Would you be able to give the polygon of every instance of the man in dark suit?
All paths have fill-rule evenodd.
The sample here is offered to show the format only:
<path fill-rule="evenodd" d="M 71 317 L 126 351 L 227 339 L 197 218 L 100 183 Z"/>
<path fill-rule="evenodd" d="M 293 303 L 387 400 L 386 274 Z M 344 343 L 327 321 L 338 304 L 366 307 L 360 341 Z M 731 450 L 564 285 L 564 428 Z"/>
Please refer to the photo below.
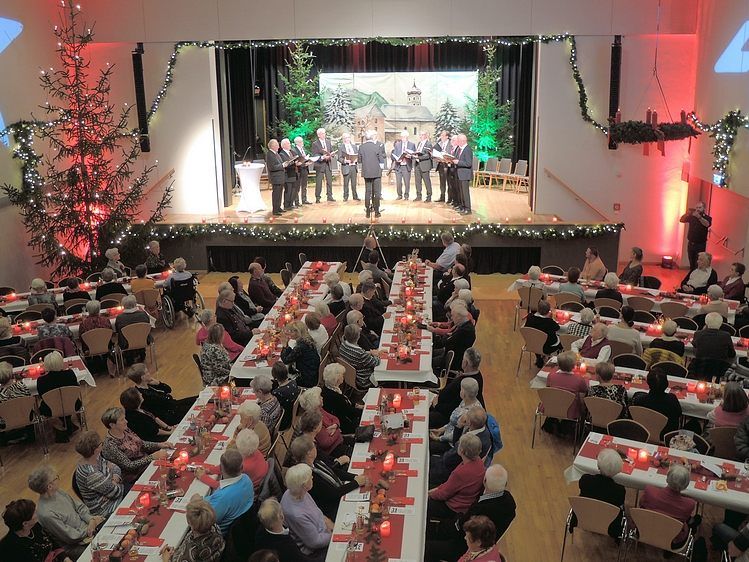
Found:
<path fill-rule="evenodd" d="M 438 374 L 444 366 L 446 352 L 452 350 L 456 353 L 449 368 L 456 371 L 460 368 L 463 356 L 466 350 L 474 345 L 476 337 L 475 326 L 469 321 L 467 310 L 461 307 L 453 308 L 451 315 L 455 327 L 453 331 L 444 341 L 444 347 L 435 349 L 433 355 L 433 371 Z"/>
<path fill-rule="evenodd" d="M 736 353 L 731 336 L 728 332 L 721 330 L 723 319 L 719 312 L 710 312 L 705 317 L 705 328 L 695 332 L 692 343 L 694 348 L 695 357 L 689 366 L 690 373 L 695 377 L 709 380 L 714 377 L 719 380 L 736 357 Z"/>
<path fill-rule="evenodd" d="M 356 201 L 360 201 L 356 191 L 357 175 L 358 148 L 355 144 L 351 142 L 351 135 L 345 132 L 342 136 L 341 144 L 339 145 L 338 158 L 343 179 L 343 200 L 347 202 L 349 195 L 349 185 L 351 189 L 352 198 Z"/>
<path fill-rule="evenodd" d="M 446 165 L 447 173 L 448 195 L 447 203 L 455 207 L 460 207 L 459 194 L 460 191 L 457 178 L 457 169 L 454 161 L 450 161 Z M 450 140 L 449 154 L 454 157 L 457 158 L 458 149 L 457 140 L 458 135 L 453 135 Z"/>
<path fill-rule="evenodd" d="M 364 299 L 364 302 L 361 311 L 364 317 L 365 325 L 379 336 L 381 336 L 384 322 L 384 315 L 387 307 L 375 297 L 376 287 L 373 282 L 368 281 L 362 284 L 362 289 L 361 294 Z"/>
<path fill-rule="evenodd" d="M 408 131 L 402 131 L 400 140 L 396 141 L 390 156 L 394 163 L 394 169 L 396 177 L 397 199 L 409 200 L 410 183 L 410 179 L 412 167 L 412 159 L 408 151 L 414 152 L 416 148 L 414 144 L 408 140 Z M 405 189 L 402 188 L 405 183 Z"/>
<path fill-rule="evenodd" d="M 421 132 L 419 142 L 416 147 L 417 159 L 414 170 L 415 175 L 416 201 L 422 200 L 422 179 L 426 188 L 426 195 L 425 202 L 431 202 L 432 194 L 432 188 L 430 174 L 433 165 L 431 153 L 432 145 L 426 132 Z"/>
<path fill-rule="evenodd" d="M 283 192 L 286 182 L 286 172 L 283 160 L 278 153 L 279 148 L 279 144 L 277 140 L 273 139 L 268 142 L 268 149 L 265 156 L 269 183 L 272 185 L 272 214 L 276 216 L 281 215 L 282 211 L 282 200 Z"/>
<path fill-rule="evenodd" d="M 443 162 L 439 162 L 436 167 L 439 176 L 440 184 L 440 197 L 435 201 L 440 202 L 445 202 L 447 182 L 447 165 Z M 440 137 L 435 147 L 434 148 L 442 152 L 449 152 L 450 148 L 450 140 L 448 131 L 444 130 L 440 132 Z"/>
<path fill-rule="evenodd" d="M 260 321 L 256 325 L 248 326 L 242 313 L 234 304 L 236 296 L 232 290 L 228 289 L 221 292 L 217 298 L 216 315 L 216 321 L 223 326 L 233 341 L 241 345 L 246 346 L 252 337 L 252 328 L 259 327 Z"/>
<path fill-rule="evenodd" d="M 457 172 L 457 178 L 460 191 L 459 195 L 461 203 L 459 210 L 462 214 L 471 214 L 470 185 L 473 175 L 473 156 L 471 148 L 467 145 L 467 138 L 465 134 L 460 134 L 458 137 L 458 145 L 457 156 L 458 160 L 456 164 Z"/>
<path fill-rule="evenodd" d="M 291 142 L 286 138 L 281 141 L 281 149 L 279 153 L 282 161 L 286 167 L 285 170 L 286 175 L 283 193 L 283 203 L 284 211 L 291 211 L 295 202 L 293 197 L 298 180 L 297 166 L 294 163 L 296 156 L 291 149 Z"/>
<path fill-rule="evenodd" d="M 385 158 L 384 147 L 380 144 L 376 142 L 376 132 L 372 130 L 368 130 L 365 134 L 365 142 L 359 148 L 359 161 L 361 164 L 361 170 L 365 183 L 365 205 L 366 217 L 370 218 L 373 209 L 376 217 L 380 218 L 381 179 Z"/>
<path fill-rule="evenodd" d="M 307 163 L 298 163 L 296 164 L 297 168 L 297 177 L 298 179 L 294 195 L 294 200 L 297 206 L 310 203 L 307 198 L 307 188 L 309 169 Z M 301 136 L 297 136 L 294 140 L 294 145 L 293 149 L 298 156 L 308 157 L 308 156 L 304 147 L 304 141 Z"/>
<path fill-rule="evenodd" d="M 315 193 L 316 203 L 320 203 L 322 191 L 322 182 L 324 176 L 326 183 L 326 189 L 327 201 L 331 202 L 335 201 L 333 197 L 332 188 L 332 177 L 331 162 L 333 149 L 332 144 L 326 137 L 326 132 L 324 128 L 317 129 L 317 139 L 313 142 L 311 147 L 312 155 L 320 157 L 314 163 L 314 167 L 316 174 L 316 182 Z"/>

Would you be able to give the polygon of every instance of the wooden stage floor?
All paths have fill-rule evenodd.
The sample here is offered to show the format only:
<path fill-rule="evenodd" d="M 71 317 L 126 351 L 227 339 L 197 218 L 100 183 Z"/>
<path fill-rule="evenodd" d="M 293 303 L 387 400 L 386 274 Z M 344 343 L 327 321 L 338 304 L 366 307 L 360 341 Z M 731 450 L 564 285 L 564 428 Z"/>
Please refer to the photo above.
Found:
<path fill-rule="evenodd" d="M 445 203 L 414 201 L 415 191 L 412 185 L 409 201 L 396 200 L 396 185 L 383 178 L 383 198 L 380 208 L 382 217 L 375 222 L 388 225 L 405 224 L 411 225 L 488 223 L 524 224 L 556 222 L 556 217 L 549 215 L 536 215 L 531 212 L 528 193 L 503 192 L 497 189 L 471 188 L 473 214 L 462 215 Z M 219 215 L 214 212 L 205 215 L 189 214 L 166 214 L 164 222 L 171 224 L 219 223 L 224 221 L 240 223 L 246 221 L 250 224 L 264 224 L 272 222 L 279 224 L 328 224 L 365 223 L 370 221 L 366 218 L 363 200 L 364 192 L 363 181 L 359 179 L 358 194 L 362 199 L 361 203 L 350 198 L 347 202 L 343 201 L 342 186 L 336 177 L 333 183 L 333 194 L 335 202 L 326 202 L 324 186 L 321 203 L 304 205 L 271 220 L 271 191 L 266 189 L 260 191 L 268 210 L 255 213 L 236 212 L 238 197 L 234 198 L 233 205 L 224 209 Z M 309 200 L 314 202 L 314 184 L 307 191 Z M 438 178 L 434 177 L 433 184 L 437 186 L 435 199 L 439 197 Z"/>

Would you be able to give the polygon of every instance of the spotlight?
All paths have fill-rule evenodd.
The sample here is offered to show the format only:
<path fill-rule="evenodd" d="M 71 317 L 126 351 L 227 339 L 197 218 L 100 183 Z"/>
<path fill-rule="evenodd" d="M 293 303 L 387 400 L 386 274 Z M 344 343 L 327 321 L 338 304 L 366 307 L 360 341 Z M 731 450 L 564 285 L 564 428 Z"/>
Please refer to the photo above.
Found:
<path fill-rule="evenodd" d="M 664 255 L 663 257 L 662 255 L 661 267 L 665 269 L 673 269 L 674 267 L 674 260 L 672 256 L 668 255 Z"/>

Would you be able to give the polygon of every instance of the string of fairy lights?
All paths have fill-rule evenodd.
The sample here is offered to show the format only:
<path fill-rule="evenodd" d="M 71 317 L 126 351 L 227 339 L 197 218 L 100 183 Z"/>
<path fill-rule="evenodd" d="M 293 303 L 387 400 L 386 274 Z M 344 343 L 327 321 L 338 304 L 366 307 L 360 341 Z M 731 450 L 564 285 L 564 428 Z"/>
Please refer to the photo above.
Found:
<path fill-rule="evenodd" d="M 743 115 L 739 109 L 729 112 L 717 122 L 713 124 L 704 123 L 697 116 L 695 112 L 691 112 L 688 117 L 694 123 L 695 127 L 704 132 L 708 132 L 715 140 L 712 152 L 713 156 L 713 170 L 720 175 L 721 181 L 725 184 L 728 179 L 728 170 L 730 158 L 730 153 L 734 145 L 736 137 L 740 128 L 749 128 L 749 116 Z"/>

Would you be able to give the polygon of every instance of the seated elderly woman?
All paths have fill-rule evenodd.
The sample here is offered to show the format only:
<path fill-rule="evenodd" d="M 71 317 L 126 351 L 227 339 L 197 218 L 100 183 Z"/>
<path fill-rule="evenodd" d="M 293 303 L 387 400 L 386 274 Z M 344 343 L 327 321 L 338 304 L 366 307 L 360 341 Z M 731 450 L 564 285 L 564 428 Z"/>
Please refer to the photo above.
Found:
<path fill-rule="evenodd" d="M 162 562 L 220 562 L 225 545 L 225 541 L 219 528 L 216 523 L 216 512 L 210 503 L 200 497 L 193 497 L 185 508 L 185 515 L 189 530 L 177 548 L 166 545 L 162 551 Z"/>
<path fill-rule="evenodd" d="M 465 539 L 468 549 L 458 562 L 492 562 L 501 560 L 498 546 L 495 539 L 496 533 L 496 527 L 489 517 L 482 515 L 472 517 L 465 522 L 462 527 L 465 534 Z"/>
<path fill-rule="evenodd" d="M 283 410 L 283 414 L 280 429 L 283 431 L 287 430 L 291 424 L 293 406 L 300 392 L 299 388 L 295 380 L 288 377 L 288 369 L 282 361 L 277 361 L 272 367 L 271 372 L 274 387 L 273 394 L 278 400 Z"/>
<path fill-rule="evenodd" d="M 597 290 L 595 297 L 596 299 L 603 298 L 607 298 L 623 303 L 623 298 L 621 293 L 618 289 L 619 281 L 619 277 L 614 272 L 610 272 L 605 275 L 603 282 L 604 284 L 604 288 Z"/>
<path fill-rule="evenodd" d="M 595 321 L 595 311 L 589 308 L 584 308 L 579 314 L 579 320 L 571 320 L 566 326 L 566 333 L 583 338 L 587 337 L 592 329 L 593 324 Z"/>
<path fill-rule="evenodd" d="M 567 418 L 575 420 L 579 418 L 583 410 L 582 399 L 588 391 L 588 384 L 587 379 L 578 376 L 572 373 L 575 366 L 577 358 L 575 353 L 571 351 L 562 353 L 557 358 L 557 363 L 558 369 L 548 374 L 547 381 L 547 387 L 559 388 L 576 394 L 576 398 L 569 407 L 567 414 Z"/>
<path fill-rule="evenodd" d="M 316 348 L 319 354 L 325 344 L 326 344 L 330 337 L 325 327 L 321 325 L 321 316 L 316 312 L 308 312 L 304 317 L 304 322 L 312 339 L 314 340 Z"/>
<path fill-rule="evenodd" d="M 220 386 L 228 383 L 231 367 L 231 363 L 228 352 L 223 345 L 225 330 L 221 324 L 216 323 L 212 325 L 208 331 L 208 337 L 202 346 L 200 354 L 201 372 L 201 376 L 205 386 Z"/>
<path fill-rule="evenodd" d="M 107 295 L 116 294 L 127 294 L 127 291 L 123 285 L 117 281 L 117 275 L 113 269 L 106 267 L 101 273 L 101 283 L 97 288 L 95 294 L 95 300 L 102 301 Z"/>
<path fill-rule="evenodd" d="M 9 347 L 20 348 L 20 353 L 25 355 L 28 360 L 28 354 L 25 341 L 19 335 L 13 335 L 13 330 L 10 318 L 4 316 L 0 316 L 0 348 Z M 2 350 L 8 352 L 5 354 L 19 354 L 17 353 L 11 353 L 16 349 L 12 350 Z"/>
<path fill-rule="evenodd" d="M 136 363 L 128 370 L 127 375 L 143 398 L 142 408 L 172 426 L 178 424 L 185 416 L 196 400 L 196 396 L 176 399 L 171 395 L 172 390 L 169 385 L 153 377 L 145 363 Z"/>
<path fill-rule="evenodd" d="M 672 541 L 672 548 L 678 548 L 684 544 L 687 538 L 690 526 L 695 525 L 692 517 L 698 502 L 681 494 L 688 486 L 690 482 L 690 470 L 682 464 L 674 463 L 669 468 L 666 481 L 667 485 L 664 489 L 651 485 L 646 485 L 639 502 L 639 507 L 658 512 L 676 519 L 684 524 L 683 528 Z"/>
<path fill-rule="evenodd" d="M 358 342 L 361 336 L 361 328 L 357 325 L 352 324 L 345 327 L 342 342 L 339 348 L 339 357 L 347 362 L 354 370 L 356 374 L 356 390 L 361 391 L 365 391 L 375 385 L 373 378 L 374 368 L 381 363 L 378 349 L 373 349 L 368 352 L 359 347 Z"/>
<path fill-rule="evenodd" d="M 315 438 L 318 447 L 325 453 L 331 456 L 337 457 L 343 455 L 350 455 L 353 445 L 353 440 L 349 437 L 344 438 L 341 430 L 339 418 L 323 408 L 322 391 L 318 386 L 306 390 L 299 396 L 299 404 L 305 413 L 310 412 L 319 412 L 321 416 L 322 429 Z"/>
<path fill-rule="evenodd" d="M 51 417 L 52 413 L 50 408 L 43 400 L 45 393 L 64 387 L 79 387 L 75 371 L 66 368 L 62 354 L 57 350 L 46 355 L 43 361 L 45 373 L 37 379 L 37 393 L 42 399 L 38 411 L 45 417 Z M 66 417 L 64 421 L 60 418 L 54 418 L 50 420 L 54 430 L 56 442 L 68 442 L 68 435 L 77 429 L 70 417 Z M 77 400 L 75 406 L 77 411 L 81 406 L 81 401 Z"/>
<path fill-rule="evenodd" d="M 127 421 L 124 410 L 120 408 L 113 407 L 106 410 L 102 415 L 101 420 L 108 432 L 105 438 L 101 454 L 107 460 L 112 462 L 120 468 L 126 489 L 130 488 L 147 466 L 154 460 L 167 458 L 166 449 L 174 446 L 168 442 L 161 443 L 144 441 L 127 427 Z"/>
<path fill-rule="evenodd" d="M 471 317 L 474 324 L 478 321 L 480 310 L 475 306 L 475 302 L 472 293 L 471 289 L 466 288 L 458 291 L 457 300 L 460 300 L 464 302 Z"/>
<path fill-rule="evenodd" d="M 150 290 L 155 289 L 155 280 L 151 278 L 147 277 L 148 269 L 145 264 L 138 264 L 135 268 L 135 277 L 130 280 L 130 287 L 133 294 L 136 294 L 141 291 Z"/>
<path fill-rule="evenodd" d="M 323 372 L 323 386 L 321 395 L 323 402 L 323 408 L 337 417 L 341 424 L 341 431 L 346 434 L 355 434 L 356 428 L 360 425 L 363 406 L 354 404 L 341 390 L 340 388 L 344 381 L 345 368 L 339 363 L 330 363 L 325 368 Z"/>
<path fill-rule="evenodd" d="M 567 282 L 560 283 L 559 292 L 562 293 L 570 293 L 576 295 L 581 303 L 585 301 L 585 293 L 583 288 L 579 283 L 580 275 L 581 273 L 579 268 L 575 267 L 570 267 L 567 272 Z"/>
<path fill-rule="evenodd" d="M 734 381 L 726 383 L 723 394 L 723 398 L 720 404 L 707 414 L 707 418 L 711 426 L 716 427 L 738 427 L 749 414 L 749 399 L 740 382 Z"/>
<path fill-rule="evenodd" d="M 304 435 L 307 436 L 315 442 L 318 449 L 318 453 L 332 459 L 331 462 L 335 467 L 347 467 L 350 461 L 350 457 L 346 454 L 340 454 L 341 450 L 336 453 L 339 456 L 329 455 L 320 448 L 318 441 L 318 436 L 323 430 L 323 417 L 320 410 L 315 411 L 305 412 L 300 416 L 294 432 L 294 438 Z M 289 465 L 292 460 L 290 452 L 284 464 Z"/>
<path fill-rule="evenodd" d="M 216 317 L 214 312 L 208 309 L 204 309 L 200 312 L 199 319 L 201 326 L 196 335 L 195 341 L 197 346 L 202 346 L 204 342 L 208 339 L 208 333 L 211 327 L 216 324 Z M 227 352 L 230 361 L 234 361 L 245 348 L 233 341 L 229 332 L 225 330 L 222 342 L 221 343 Z"/>
<path fill-rule="evenodd" d="M 435 335 L 434 343 L 438 346 L 443 345 L 443 339 L 449 336 L 455 331 L 456 327 L 453 317 L 453 313 L 458 309 L 464 311 L 471 323 L 475 326 L 475 321 L 469 310 L 464 300 L 455 300 L 448 304 L 445 308 L 446 321 L 442 322 L 430 322 L 426 328 Z"/>
<path fill-rule="evenodd" d="M 114 327 L 116 333 L 118 338 L 118 345 L 124 350 L 123 355 L 126 363 L 141 362 L 145 359 L 145 350 L 139 350 L 127 351 L 129 346 L 128 342 L 123 333 L 123 329 L 128 326 L 135 324 L 150 324 L 151 317 L 143 310 L 138 307 L 137 300 L 134 295 L 128 295 L 122 299 L 121 304 L 123 308 L 122 312 L 116 317 Z M 147 340 L 150 344 L 153 340 L 153 336 L 149 333 Z"/>
<path fill-rule="evenodd" d="M 101 309 L 99 300 L 90 300 L 86 305 L 87 316 L 85 316 L 79 325 L 79 338 L 86 332 L 90 330 L 102 328 L 107 329 L 112 329 L 111 320 L 100 315 Z M 85 344 L 81 339 L 81 343 L 84 345 L 84 349 L 86 349 Z"/>
<path fill-rule="evenodd" d="M 544 355 L 549 355 L 562 349 L 558 334 L 560 328 L 559 324 L 551 317 L 551 307 L 547 300 L 543 300 L 538 303 L 537 311 L 533 314 L 528 315 L 525 322 L 525 326 L 537 329 L 545 333 L 547 337 L 543 347 L 543 351 Z M 536 366 L 540 368 L 544 366 L 544 356 L 536 354 Z"/>
<path fill-rule="evenodd" d="M 258 519 L 260 524 L 255 539 L 255 550 L 270 550 L 278 553 L 278 559 L 285 561 L 303 561 L 304 557 L 296 543 L 291 537 L 289 530 L 285 525 L 285 520 L 281 506 L 276 498 L 268 498 L 262 502 L 258 511 Z"/>
<path fill-rule="evenodd" d="M 611 355 L 611 347 L 607 338 L 608 326 L 603 323 L 596 323 L 592 328 L 590 334 L 586 337 L 572 342 L 571 346 L 571 350 L 584 358 L 593 359 L 600 361 L 607 361 Z"/>
<path fill-rule="evenodd" d="M 260 420 L 273 432 L 283 415 L 283 409 L 278 400 L 273 394 L 273 382 L 271 376 L 260 374 L 251 381 L 251 386 L 255 393 L 257 401 L 261 409 L 261 415 Z"/>
<path fill-rule="evenodd" d="M 673 320 L 667 319 L 662 326 L 662 335 L 651 342 L 649 346 L 650 349 L 659 349 L 668 351 L 676 355 L 680 358 L 683 358 L 685 351 L 685 345 L 683 341 L 674 336 L 678 329 L 678 325 Z M 673 358 L 669 359 L 657 359 L 660 360 L 673 360 Z"/>
<path fill-rule="evenodd" d="M 313 560 L 324 560 L 332 535 L 334 525 L 332 521 L 324 515 L 309 493 L 313 486 L 313 476 L 312 469 L 308 464 L 300 463 L 289 468 L 285 476 L 285 483 L 287 488 L 282 497 L 280 504 L 291 535 L 304 555 Z"/>
<path fill-rule="evenodd" d="M 71 562 L 65 551 L 59 548 L 59 544 L 39 523 L 36 514 L 36 506 L 33 501 L 26 499 L 18 499 L 7 504 L 2 516 L 8 531 L 4 538 L 0 541 L 0 551 L 7 560 L 30 562 Z"/>
<path fill-rule="evenodd" d="M 484 464 L 480 456 L 481 450 L 481 441 L 476 435 L 470 434 L 461 435 L 458 445 L 458 454 L 461 458 L 461 462 L 444 483 L 437 487 L 430 490 L 428 495 L 427 514 L 429 518 L 444 519 L 454 519 L 456 515 L 464 513 L 471 507 L 481 494 L 485 470 Z"/>
<path fill-rule="evenodd" d="M 620 319 L 618 323 L 609 326 L 607 336 L 608 341 L 616 341 L 632 345 L 634 354 L 642 355 L 643 349 L 640 332 L 634 328 L 634 309 L 626 305 L 620 309 Z"/>
<path fill-rule="evenodd" d="M 101 457 L 103 442 L 96 431 L 86 431 L 78 439 L 75 446 L 76 451 L 81 455 L 73 476 L 77 491 L 84 503 L 92 514 L 108 518 L 114 511 L 124 496 L 124 489 L 121 470 L 117 465 Z"/>
<path fill-rule="evenodd" d="M 743 301 L 745 292 L 745 283 L 743 277 L 747 268 L 743 263 L 735 262 L 731 264 L 730 274 L 718 283 L 724 291 L 724 298 L 731 300 L 739 300 Z"/>
<path fill-rule="evenodd" d="M 173 431 L 173 427 L 163 421 L 150 412 L 142 409 L 143 397 L 136 388 L 132 387 L 123 391 L 120 395 L 120 403 L 125 410 L 128 426 L 137 436 L 146 441 L 162 442 L 167 440 Z"/>
<path fill-rule="evenodd" d="M 715 284 L 709 286 L 707 289 L 707 294 L 709 301 L 707 304 L 702 305 L 699 311 L 699 314 L 709 314 L 707 313 L 715 312 L 721 315 L 725 322 L 728 317 L 729 310 L 728 305 L 724 300 L 724 291 L 719 285 Z"/>
<path fill-rule="evenodd" d="M 170 290 L 174 282 L 185 281 L 193 278 L 193 274 L 186 270 L 186 259 L 179 257 L 173 261 L 173 270 L 169 275 L 164 282 L 165 289 Z"/>
<path fill-rule="evenodd" d="M 319 315 L 321 324 L 328 333 L 330 337 L 338 324 L 336 317 L 332 313 L 327 303 L 319 300 L 314 303 L 314 311 Z"/>
<path fill-rule="evenodd" d="M 357 325 L 361 330 L 359 339 L 357 345 L 365 351 L 369 351 L 376 350 L 379 346 L 379 338 L 376 333 L 369 329 L 364 322 L 363 314 L 358 310 L 350 310 L 346 316 L 346 325 Z"/>
<path fill-rule="evenodd" d="M 37 332 L 39 340 L 43 340 L 48 338 L 63 337 L 73 340 L 73 335 L 69 327 L 66 325 L 55 321 L 57 317 L 55 308 L 51 307 L 41 311 L 42 319 L 45 323 L 37 326 Z"/>
<path fill-rule="evenodd" d="M 288 366 L 291 371 L 297 373 L 296 380 L 298 385 L 304 387 L 311 387 L 317 384 L 319 376 L 320 357 L 317 351 L 315 344 L 304 323 L 297 320 L 285 326 L 281 339 L 282 350 L 280 355 L 281 361 Z"/>
<path fill-rule="evenodd" d="M 105 256 L 108 260 L 106 266 L 108 268 L 112 269 L 118 277 L 124 277 L 126 274 L 126 266 L 120 261 L 121 257 L 118 249 L 113 247 L 105 251 Z"/>
<path fill-rule="evenodd" d="M 66 303 L 71 300 L 76 299 L 83 299 L 87 301 L 91 299 L 89 292 L 80 288 L 81 280 L 76 277 L 72 277 L 66 281 L 66 288 L 63 294 L 63 303 Z"/>
<path fill-rule="evenodd" d="M 695 357 L 693 361 L 689 363 L 688 371 L 693 378 L 702 378 L 708 380 L 715 378 L 719 380 L 734 360 L 736 354 L 731 335 L 721 329 L 723 319 L 716 311 L 706 314 L 705 321 L 705 328 L 696 332 L 692 341 Z"/>
<path fill-rule="evenodd" d="M 362 285 L 368 282 L 374 282 L 373 275 L 371 271 L 365 269 L 360 272 L 358 276 L 358 284 L 356 288 L 356 294 L 361 292 Z"/>
<path fill-rule="evenodd" d="M 622 459 L 614 449 L 603 448 L 599 453 L 597 459 L 598 474 L 586 474 L 581 477 L 578 483 L 581 497 L 590 498 L 605 502 L 620 508 L 619 516 L 609 525 L 608 534 L 615 538 L 620 536 L 626 491 L 624 487 L 613 480 L 615 476 L 621 472 L 623 464 Z M 577 524 L 577 520 L 574 514 L 569 526 L 571 531 Z"/>
<path fill-rule="evenodd" d="M 30 389 L 20 380 L 13 377 L 13 368 L 11 364 L 7 362 L 0 362 L 0 403 L 17 398 L 25 396 L 30 396 Z M 0 418 L 0 430 L 5 429 L 5 421 Z"/>
<path fill-rule="evenodd" d="M 92 515 L 87 507 L 77 499 L 72 497 L 60 489 L 60 477 L 56 470 L 47 464 L 38 467 L 31 472 L 28 479 L 28 485 L 31 490 L 39 494 L 39 500 L 37 506 L 37 516 L 40 524 L 64 549 L 67 555 L 73 559 L 77 559 L 86 548 L 87 544 L 94 535 L 98 526 L 104 521 L 104 517 Z"/>
<path fill-rule="evenodd" d="M 627 392 L 624 386 L 620 384 L 612 383 L 613 377 L 615 373 L 615 365 L 603 361 L 596 364 L 595 368 L 598 385 L 590 385 L 588 392 L 589 396 L 597 397 L 607 399 L 621 404 L 623 409 L 620 418 L 629 418 L 628 405 L 628 397 Z"/>
<path fill-rule="evenodd" d="M 29 305 L 44 304 L 55 304 L 55 296 L 48 291 L 46 283 L 41 278 L 34 278 L 31 282 L 30 289 L 30 293 L 27 298 Z"/>
<path fill-rule="evenodd" d="M 520 280 L 516 282 L 516 286 L 529 287 L 535 288 L 541 290 L 543 299 L 547 299 L 547 289 L 546 284 L 542 281 L 540 279 L 542 272 L 541 268 L 535 265 L 530 267 L 527 273 L 528 280 Z"/>
<path fill-rule="evenodd" d="M 247 475 L 251 480 L 255 493 L 259 492 L 261 485 L 269 470 L 269 464 L 259 447 L 260 440 L 257 433 L 252 429 L 245 428 L 240 430 L 235 436 L 233 444 L 242 456 L 242 467 L 241 472 Z M 207 479 L 203 481 L 214 490 L 219 488 L 219 480 Z M 206 465 L 205 469 L 205 473 L 210 474 L 219 474 L 219 467 Z"/>
<path fill-rule="evenodd" d="M 240 422 L 235 431 L 235 438 L 242 429 L 252 429 L 257 435 L 259 439 L 259 449 L 265 457 L 271 446 L 271 437 L 269 429 L 262 420 L 262 407 L 255 401 L 248 399 L 243 402 L 239 407 L 237 412 L 240 417 Z"/>
<path fill-rule="evenodd" d="M 666 433 L 678 429 L 682 413 L 681 405 L 677 397 L 673 394 L 666 391 L 669 385 L 666 373 L 657 366 L 650 369 L 646 379 L 649 390 L 648 392 L 637 392 L 632 398 L 632 405 L 641 406 L 654 410 L 666 416 L 668 420 L 661 434 L 661 439 Z"/>
<path fill-rule="evenodd" d="M 295 463 L 304 463 L 312 468 L 313 478 L 313 486 L 310 494 L 322 512 L 331 519 L 335 520 L 341 498 L 347 493 L 357 489 L 364 484 L 366 478 L 363 474 L 355 475 L 348 472 L 323 453 L 319 453 L 312 438 L 305 434 L 294 439 L 290 446 L 290 454 Z"/>
<path fill-rule="evenodd" d="M 347 302 L 352 293 L 351 286 L 347 283 L 341 281 L 340 276 L 336 271 L 327 271 L 323 277 L 323 281 L 327 286 L 329 291 L 328 296 L 335 286 L 340 285 L 343 292 L 342 301 Z M 325 302 L 330 302 L 331 298 L 326 297 Z"/>
<path fill-rule="evenodd" d="M 348 298 L 345 299 L 344 284 L 340 283 L 331 288 L 328 294 L 324 300 L 328 306 L 331 314 L 336 316 L 347 308 L 347 302 Z M 350 292 L 350 285 L 345 284 L 349 289 Z"/>
<path fill-rule="evenodd" d="M 448 423 L 441 427 L 436 429 L 430 430 L 430 440 L 429 447 L 431 455 L 441 455 L 448 451 L 453 445 L 455 441 L 454 437 L 458 427 L 462 428 L 464 421 L 463 417 L 466 412 L 473 408 L 483 408 L 478 398 L 479 388 L 479 384 L 476 379 L 465 377 L 460 381 L 460 395 L 461 401 L 450 415 Z"/>

